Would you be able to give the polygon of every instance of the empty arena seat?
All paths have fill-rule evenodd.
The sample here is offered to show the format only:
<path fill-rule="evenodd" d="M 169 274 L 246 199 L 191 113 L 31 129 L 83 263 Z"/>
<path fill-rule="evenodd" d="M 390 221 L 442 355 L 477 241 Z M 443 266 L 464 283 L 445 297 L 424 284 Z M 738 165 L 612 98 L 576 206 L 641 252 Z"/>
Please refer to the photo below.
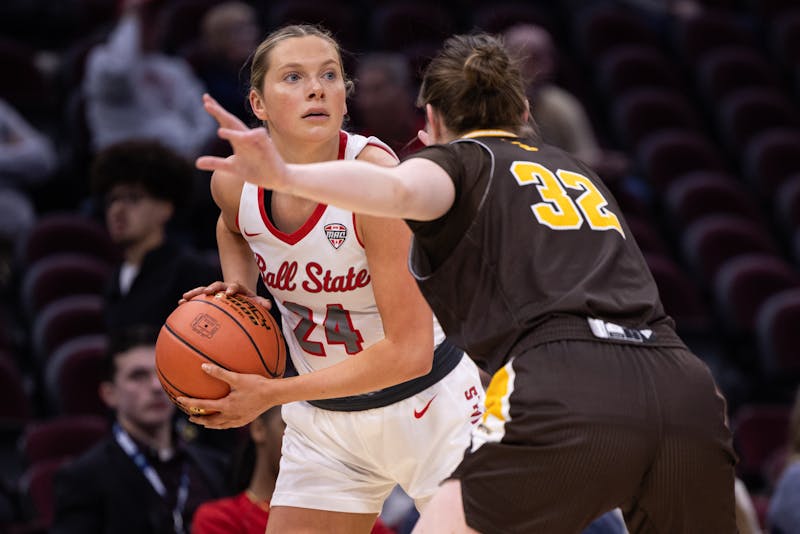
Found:
<path fill-rule="evenodd" d="M 726 96 L 721 102 L 717 110 L 717 127 L 721 137 L 726 143 L 729 150 L 735 154 L 740 154 L 758 134 L 766 133 L 774 129 L 800 129 L 800 110 L 784 93 L 773 89 L 761 87 L 742 88 Z"/>
<path fill-rule="evenodd" d="M 615 47 L 601 57 L 596 67 L 598 85 L 608 100 L 631 89 L 644 88 L 658 88 L 679 91 L 686 89 L 674 66 L 661 51 L 650 46 L 643 46 L 634 44 Z"/>
<path fill-rule="evenodd" d="M 754 189 L 767 198 L 771 198 L 779 187 L 789 178 L 800 173 L 800 130 L 773 129 L 753 137 L 747 145 L 743 157 L 744 164 L 743 173 Z"/>
<path fill-rule="evenodd" d="M 111 265 L 107 262 L 98 258 L 82 254 L 74 254 L 64 253 L 51 255 L 40 259 L 33 263 L 23 275 L 20 297 L 26 316 L 32 318 L 45 306 L 57 299 L 76 294 L 86 294 L 103 295 L 112 271 Z"/>
<path fill-rule="evenodd" d="M 645 178 L 657 193 L 662 193 L 671 182 L 689 172 L 700 170 L 728 171 L 725 161 L 717 148 L 706 136 L 696 133 L 683 130 L 668 130 L 654 133 L 640 143 L 635 152 L 637 161 Z"/>
<path fill-rule="evenodd" d="M 776 212 L 776 219 L 784 233 L 790 236 L 797 230 L 800 229 L 800 173 L 791 175 L 783 181 L 774 194 L 773 202 Z"/>
<path fill-rule="evenodd" d="M 107 338 L 103 335 L 93 334 L 71 339 L 62 344 L 47 361 L 44 371 L 44 381 L 47 399 L 54 413 L 65 414 L 82 414 L 103 415 L 107 413 L 107 407 L 99 396 L 98 387 L 104 377 L 104 366 Z"/>
<path fill-rule="evenodd" d="M 667 314 L 673 318 L 676 324 L 677 331 L 682 335 L 686 334 L 694 336 L 704 334 L 710 330 L 712 323 L 712 318 L 710 310 L 700 289 L 686 272 L 670 257 L 663 254 L 646 253 L 645 258 L 658 288 L 662 303 Z"/>
<path fill-rule="evenodd" d="M 727 46 L 740 46 L 752 48 L 756 48 L 756 40 L 753 31 L 734 13 L 717 10 L 704 10 L 691 17 L 676 18 L 673 26 L 672 37 L 677 49 L 686 63 L 691 64 L 697 62 L 708 52 Z"/>
<path fill-rule="evenodd" d="M 732 258 L 721 266 L 713 281 L 715 300 L 726 330 L 734 336 L 749 336 L 754 334 L 756 318 L 761 306 L 771 296 L 786 290 L 800 288 L 800 273 L 783 259 L 774 255 L 756 254 L 747 254 Z"/>
<path fill-rule="evenodd" d="M 664 199 L 665 211 L 671 225 L 676 231 L 682 231 L 693 222 L 711 214 L 725 214 L 739 216 L 760 225 L 765 225 L 764 217 L 758 204 L 751 193 L 741 183 L 728 173 L 716 171 L 694 171 L 686 174 L 677 179 L 666 188 Z"/>
<path fill-rule="evenodd" d="M 106 330 L 104 315 L 104 302 L 103 297 L 96 295 L 72 295 L 55 300 L 44 307 L 36 316 L 33 321 L 31 342 L 33 347 L 34 356 L 42 367 L 55 349 L 68 340 L 89 334 L 104 334 Z"/>
<path fill-rule="evenodd" d="M 597 3 L 582 9 L 575 14 L 573 21 L 573 37 L 576 47 L 583 57 L 591 61 L 596 60 L 617 47 L 634 44 L 660 49 L 662 44 L 654 31 L 647 25 L 645 21 L 630 10 L 622 6 L 605 3 Z"/>
<path fill-rule="evenodd" d="M 695 75 L 698 87 L 706 101 L 713 103 L 742 88 L 755 87 L 768 88 L 776 90 L 780 89 L 782 83 L 778 72 L 763 56 L 750 47 L 728 46 L 715 49 L 704 55 L 695 66 Z"/>
<path fill-rule="evenodd" d="M 627 91 L 613 100 L 611 116 L 612 123 L 621 141 L 627 146 L 633 149 L 645 139 L 656 132 L 672 130 L 684 130 L 702 134 L 703 130 L 700 120 L 689 101 L 679 92 L 671 89 L 655 88 L 639 88 Z"/>
<path fill-rule="evenodd" d="M 94 256 L 112 263 L 118 260 L 119 254 L 102 223 L 78 213 L 68 212 L 50 212 L 39 217 L 23 243 L 20 261 L 26 267 L 47 255 L 59 253 L 80 253 Z"/>
<path fill-rule="evenodd" d="M 110 430 L 109 418 L 103 416 L 95 415 L 60 415 L 49 419 L 33 422 L 26 427 L 21 440 L 21 448 L 26 461 L 31 464 L 50 459 L 58 459 L 80 455 L 107 434 Z"/>
<path fill-rule="evenodd" d="M 759 360 L 762 372 L 767 379 L 774 383 L 778 382 L 794 385 L 800 381 L 800 328 L 800 289 L 790 289 L 775 294 L 768 298 L 759 309 L 756 316 L 756 330 L 759 352 Z"/>
<path fill-rule="evenodd" d="M 723 264 L 732 258 L 753 253 L 758 253 L 779 256 L 778 247 L 771 235 L 762 226 L 740 216 L 723 214 L 715 214 L 705 216 L 691 223 L 681 236 L 681 245 L 684 256 L 698 278 L 702 283 L 707 283 L 713 279 Z"/>

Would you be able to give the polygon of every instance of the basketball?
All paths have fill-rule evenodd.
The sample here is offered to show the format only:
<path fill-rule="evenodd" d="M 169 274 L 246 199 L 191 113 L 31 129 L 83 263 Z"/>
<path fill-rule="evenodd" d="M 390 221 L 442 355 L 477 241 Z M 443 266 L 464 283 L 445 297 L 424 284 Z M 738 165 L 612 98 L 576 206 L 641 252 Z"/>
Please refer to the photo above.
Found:
<path fill-rule="evenodd" d="M 269 311 L 250 298 L 239 294 L 228 296 L 221 292 L 214 295 L 199 295 L 180 305 L 169 315 L 161 329 L 155 347 L 157 373 L 162 386 L 172 401 L 181 396 L 208 399 L 216 399 L 226 396 L 230 390 L 228 384 L 205 373 L 201 368 L 202 363 L 209 362 L 233 372 L 260 375 L 270 379 L 283 377 L 286 361 L 285 343 L 279 328 Z"/>

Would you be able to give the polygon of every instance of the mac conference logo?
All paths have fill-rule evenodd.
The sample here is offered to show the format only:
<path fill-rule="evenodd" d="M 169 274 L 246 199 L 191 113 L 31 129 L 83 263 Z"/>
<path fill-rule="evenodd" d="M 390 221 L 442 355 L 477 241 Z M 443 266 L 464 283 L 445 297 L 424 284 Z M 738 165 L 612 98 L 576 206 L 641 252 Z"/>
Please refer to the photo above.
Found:
<path fill-rule="evenodd" d="M 343 244 L 347 236 L 347 227 L 338 223 L 332 223 L 324 226 L 324 231 L 327 239 L 332 246 L 337 250 Z"/>

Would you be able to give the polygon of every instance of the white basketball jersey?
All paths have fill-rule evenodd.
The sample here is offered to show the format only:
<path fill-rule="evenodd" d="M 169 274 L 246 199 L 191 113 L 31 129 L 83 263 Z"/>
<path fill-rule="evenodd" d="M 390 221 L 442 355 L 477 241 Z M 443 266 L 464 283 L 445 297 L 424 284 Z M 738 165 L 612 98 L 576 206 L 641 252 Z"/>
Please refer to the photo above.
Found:
<path fill-rule="evenodd" d="M 246 181 L 242 191 L 237 223 L 255 256 L 262 280 L 276 301 L 283 320 L 283 330 L 294 366 L 302 374 L 330 366 L 369 347 L 384 337 L 381 318 L 376 305 L 367 258 L 356 228 L 355 213 L 320 203 L 305 223 L 295 232 L 288 234 L 277 229 L 268 218 L 264 203 L 264 191 L 259 187 Z M 339 159 L 355 159 L 368 144 L 378 146 L 393 154 L 390 148 L 376 138 L 340 132 Z M 437 345 L 444 337 L 437 321 L 435 331 Z"/>

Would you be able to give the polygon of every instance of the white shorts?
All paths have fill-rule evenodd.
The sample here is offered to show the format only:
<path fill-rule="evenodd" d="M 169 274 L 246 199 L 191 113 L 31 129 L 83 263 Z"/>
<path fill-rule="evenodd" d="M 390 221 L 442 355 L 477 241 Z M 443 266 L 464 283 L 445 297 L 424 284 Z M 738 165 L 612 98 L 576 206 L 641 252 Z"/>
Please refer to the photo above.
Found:
<path fill-rule="evenodd" d="M 279 474 L 271 501 L 271 506 L 286 506 L 354 513 L 379 513 L 386 498 L 397 483 L 412 498 L 419 511 L 430 500 L 440 484 L 459 464 L 470 441 L 471 429 L 480 418 L 483 408 L 483 392 L 477 366 L 465 355 L 459 364 L 440 381 L 414 396 L 381 408 L 350 412 L 322 410 L 304 402 L 289 403 L 282 407 L 282 416 L 286 423 Z"/>

